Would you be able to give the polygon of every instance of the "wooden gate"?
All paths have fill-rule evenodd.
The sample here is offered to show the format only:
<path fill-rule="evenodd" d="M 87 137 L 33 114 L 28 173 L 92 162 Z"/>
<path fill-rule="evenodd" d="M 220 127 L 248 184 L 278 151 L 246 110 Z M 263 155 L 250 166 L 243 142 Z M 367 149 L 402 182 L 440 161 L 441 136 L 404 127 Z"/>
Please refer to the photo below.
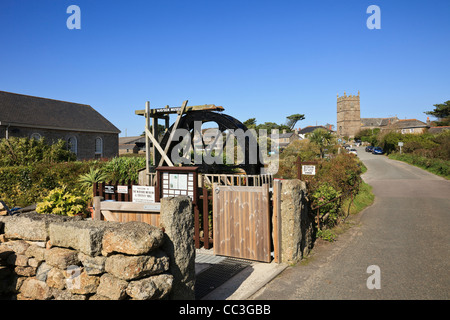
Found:
<path fill-rule="evenodd" d="M 271 233 L 269 203 L 269 186 L 266 184 L 260 187 L 234 186 L 221 186 L 214 184 L 213 191 L 213 246 L 215 254 L 233 257 L 267 262 L 271 262 Z"/>

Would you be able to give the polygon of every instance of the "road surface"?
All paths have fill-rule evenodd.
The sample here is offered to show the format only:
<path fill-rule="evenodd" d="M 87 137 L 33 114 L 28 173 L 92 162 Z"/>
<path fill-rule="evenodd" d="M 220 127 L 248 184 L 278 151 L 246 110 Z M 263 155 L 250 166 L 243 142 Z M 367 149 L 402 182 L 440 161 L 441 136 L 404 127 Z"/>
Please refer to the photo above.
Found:
<path fill-rule="evenodd" d="M 361 146 L 358 150 L 358 155 L 369 170 L 363 175 L 363 179 L 372 186 L 376 198 L 374 204 L 358 215 L 354 226 L 339 236 L 336 242 L 319 245 L 314 249 L 311 257 L 304 262 L 289 268 L 251 297 L 253 299 L 287 300 L 320 299 L 450 299 L 450 182 L 416 167 L 378 155 L 367 154 Z"/>

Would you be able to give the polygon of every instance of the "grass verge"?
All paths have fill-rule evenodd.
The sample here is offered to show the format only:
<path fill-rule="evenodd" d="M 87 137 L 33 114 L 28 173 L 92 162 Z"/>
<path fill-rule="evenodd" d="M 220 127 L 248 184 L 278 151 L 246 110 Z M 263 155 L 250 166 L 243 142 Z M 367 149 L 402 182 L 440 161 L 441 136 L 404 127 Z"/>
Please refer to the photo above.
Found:
<path fill-rule="evenodd" d="M 373 187 L 368 184 L 363 181 L 362 181 L 360 185 L 360 189 L 358 193 L 355 197 L 353 202 L 350 207 L 349 215 L 356 214 L 360 212 L 367 207 L 371 205 L 374 201 L 375 197 L 372 191 Z M 351 199 L 346 199 L 343 203 L 343 209 L 348 211 L 348 207 L 350 203 Z"/>
<path fill-rule="evenodd" d="M 420 156 L 413 154 L 405 154 L 393 153 L 388 156 L 391 159 L 402 161 L 412 165 L 416 166 L 425 170 L 432 173 L 450 180 L 450 161 L 442 160 L 443 159 L 428 158 Z"/>

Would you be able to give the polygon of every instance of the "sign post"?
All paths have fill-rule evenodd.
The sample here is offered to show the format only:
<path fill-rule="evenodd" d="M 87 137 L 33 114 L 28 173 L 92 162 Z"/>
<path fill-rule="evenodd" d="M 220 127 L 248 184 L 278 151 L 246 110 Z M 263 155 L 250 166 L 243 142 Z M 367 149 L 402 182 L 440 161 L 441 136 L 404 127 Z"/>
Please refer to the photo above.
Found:
<path fill-rule="evenodd" d="M 302 176 L 305 175 L 309 175 L 314 176 L 316 173 L 316 167 L 318 163 L 314 161 L 304 162 L 301 161 L 300 157 L 298 157 L 297 162 L 297 178 L 300 180 L 302 180 Z"/>
<path fill-rule="evenodd" d="M 402 150 L 403 142 L 398 142 L 398 146 L 400 147 L 400 154 L 402 154 Z"/>

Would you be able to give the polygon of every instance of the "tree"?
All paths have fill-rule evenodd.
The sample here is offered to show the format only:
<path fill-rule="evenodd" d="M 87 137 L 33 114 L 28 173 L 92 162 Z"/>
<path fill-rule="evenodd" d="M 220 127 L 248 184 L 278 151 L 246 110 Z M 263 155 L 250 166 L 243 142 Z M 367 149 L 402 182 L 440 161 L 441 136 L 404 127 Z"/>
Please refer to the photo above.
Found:
<path fill-rule="evenodd" d="M 315 130 L 308 136 L 310 141 L 318 146 L 320 151 L 320 157 L 323 158 L 325 153 L 326 149 L 334 144 L 334 138 L 332 134 L 327 130 L 320 128 Z"/>
<path fill-rule="evenodd" d="M 294 114 L 292 115 L 287 117 L 287 120 L 286 124 L 281 124 L 281 125 L 274 122 L 266 122 L 262 124 L 257 124 L 256 118 L 251 118 L 243 122 L 244 125 L 249 129 L 254 129 L 258 131 L 258 130 L 263 129 L 267 130 L 267 134 L 271 134 L 273 129 L 278 129 L 280 132 L 284 130 L 288 131 L 292 131 L 295 125 L 298 121 L 306 119 L 304 118 L 306 117 L 302 114 Z"/>
<path fill-rule="evenodd" d="M 449 125 L 450 121 L 450 100 L 447 101 L 441 104 L 436 104 L 434 105 L 435 109 L 431 111 L 427 111 L 423 113 L 434 116 L 440 120 L 435 123 L 439 126 L 444 126 Z"/>
<path fill-rule="evenodd" d="M 256 127 L 256 118 L 251 118 L 247 120 L 242 123 L 249 129 L 255 129 Z"/>
<path fill-rule="evenodd" d="M 286 124 L 289 128 L 289 130 L 293 130 L 295 125 L 298 121 L 304 120 L 305 118 L 304 114 L 294 114 L 287 117 L 287 122 Z"/>

